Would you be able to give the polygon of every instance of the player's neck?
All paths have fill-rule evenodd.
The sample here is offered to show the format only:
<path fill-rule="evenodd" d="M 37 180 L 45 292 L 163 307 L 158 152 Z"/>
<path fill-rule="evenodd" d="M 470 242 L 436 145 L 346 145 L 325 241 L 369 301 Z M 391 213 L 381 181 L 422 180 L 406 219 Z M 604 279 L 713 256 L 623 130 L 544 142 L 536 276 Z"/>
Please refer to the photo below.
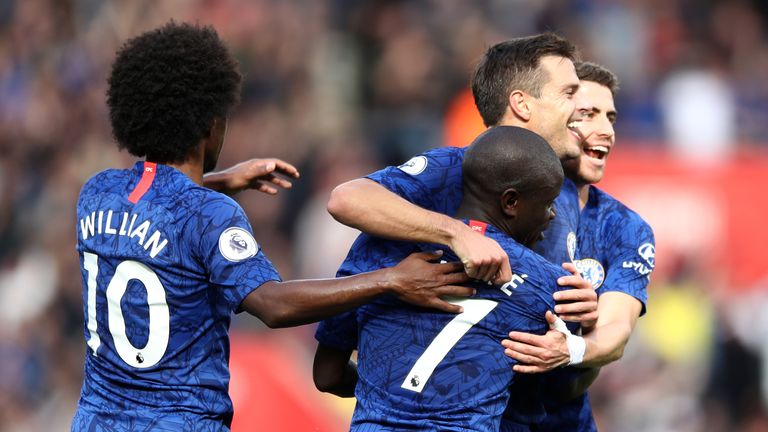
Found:
<path fill-rule="evenodd" d="M 203 185 L 203 173 L 202 166 L 197 166 L 184 162 L 186 163 L 170 164 L 167 165 L 178 170 L 186 175 L 194 182 L 199 185 Z"/>
<path fill-rule="evenodd" d="M 465 198 L 461 203 L 458 209 L 454 215 L 455 218 L 460 219 L 476 220 L 478 221 L 491 223 L 489 219 L 483 209 L 476 205 L 474 201 Z"/>
<path fill-rule="evenodd" d="M 204 161 L 204 150 L 202 144 L 192 151 L 191 151 L 183 162 L 168 164 L 166 164 L 180 171 L 189 177 L 194 182 L 199 185 L 203 185 Z"/>
<path fill-rule="evenodd" d="M 501 217 L 492 214 L 486 211 L 479 203 L 465 197 L 455 214 L 454 217 L 460 219 L 474 220 L 487 223 L 501 230 L 506 233 L 510 233 L 509 232 Z"/>
<path fill-rule="evenodd" d="M 580 210 L 584 209 L 588 200 L 589 196 L 589 187 L 590 185 L 586 183 L 582 184 L 577 182 L 576 185 L 578 193 L 579 199 L 579 206 Z"/>

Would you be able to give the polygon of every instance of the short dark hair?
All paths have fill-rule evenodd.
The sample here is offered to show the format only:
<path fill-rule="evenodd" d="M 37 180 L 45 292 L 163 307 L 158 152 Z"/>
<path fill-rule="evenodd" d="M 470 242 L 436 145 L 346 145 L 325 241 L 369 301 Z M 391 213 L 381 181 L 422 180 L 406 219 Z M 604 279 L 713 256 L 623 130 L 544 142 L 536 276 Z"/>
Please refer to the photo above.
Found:
<path fill-rule="evenodd" d="M 170 22 L 162 27 L 149 31 L 127 41 L 118 51 L 108 79 L 107 101 L 113 134 L 120 148 L 124 148 L 134 155 L 158 163 L 182 163 L 194 147 L 209 134 L 214 118 L 226 118 L 239 101 L 240 87 L 242 79 L 237 62 L 212 27 Z"/>
<path fill-rule="evenodd" d="M 516 89 L 522 90 L 535 97 L 539 97 L 543 86 L 549 78 L 544 71 L 540 69 L 540 59 L 545 56 L 560 56 L 574 61 L 576 54 L 576 47 L 567 40 L 553 33 L 546 33 L 538 35 L 513 39 L 496 44 L 489 48 L 476 67 L 472 81 L 472 90 L 475 103 L 486 126 L 490 127 L 499 124 L 507 108 L 509 94 Z"/>
<path fill-rule="evenodd" d="M 562 181 L 564 175 L 562 165 L 557 155 L 544 138 L 528 129 L 512 126 L 495 126 L 478 136 L 466 151 L 462 166 L 463 180 L 463 188 L 465 196 L 473 196 L 480 202 L 494 202 L 506 189 L 513 188 L 522 194 L 531 193 L 551 185 L 553 180 Z"/>
<path fill-rule="evenodd" d="M 619 82 L 616 75 L 605 67 L 595 63 L 589 62 L 576 62 L 575 65 L 577 75 L 580 81 L 591 81 L 606 87 L 610 90 L 614 97 L 619 88 Z"/>

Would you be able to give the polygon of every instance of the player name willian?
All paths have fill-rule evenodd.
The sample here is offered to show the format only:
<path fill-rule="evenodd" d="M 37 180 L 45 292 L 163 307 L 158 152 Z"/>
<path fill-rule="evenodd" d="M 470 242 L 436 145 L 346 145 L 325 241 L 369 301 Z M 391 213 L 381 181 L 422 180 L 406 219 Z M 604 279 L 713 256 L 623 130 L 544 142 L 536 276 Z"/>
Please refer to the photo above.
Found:
<path fill-rule="evenodd" d="M 98 210 L 79 220 L 82 239 L 85 240 L 96 235 L 112 235 L 127 236 L 130 238 L 137 238 L 138 244 L 148 251 L 151 258 L 155 258 L 166 246 L 168 241 L 166 236 L 156 229 L 147 237 L 148 234 L 152 228 L 152 222 L 148 220 L 137 221 L 139 215 L 126 212 L 117 212 Z"/>

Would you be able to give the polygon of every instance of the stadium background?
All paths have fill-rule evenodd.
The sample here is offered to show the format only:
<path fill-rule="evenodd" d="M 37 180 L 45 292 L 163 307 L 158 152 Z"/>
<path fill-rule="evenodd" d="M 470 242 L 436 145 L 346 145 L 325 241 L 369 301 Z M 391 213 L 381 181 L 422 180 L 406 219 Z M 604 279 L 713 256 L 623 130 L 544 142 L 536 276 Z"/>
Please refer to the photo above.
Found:
<path fill-rule="evenodd" d="M 66 431 L 78 398 L 84 351 L 80 278 L 74 244 L 74 208 L 79 188 L 87 177 L 106 167 L 129 167 L 133 160 L 112 143 L 104 101 L 105 79 L 115 51 L 123 40 L 173 19 L 214 25 L 239 58 L 246 77 L 242 104 L 231 122 L 220 168 L 249 157 L 280 157 L 298 166 L 303 175 L 292 190 L 271 198 L 252 191 L 237 197 L 250 216 L 257 239 L 285 278 L 331 276 L 355 233 L 332 222 L 323 206 L 334 185 L 438 145 L 465 145 L 479 130 L 466 88 L 472 65 L 488 45 L 503 39 L 552 29 L 574 40 L 585 58 L 607 65 L 620 76 L 618 139 L 603 186 L 646 218 L 657 231 L 657 268 L 650 287 L 649 313 L 640 322 L 623 360 L 605 368 L 590 392 L 602 431 L 766 431 L 768 382 L 768 267 L 765 187 L 768 183 L 768 5 L 762 1 L 627 0 L 507 1 L 198 0 L 194 1 L 4 0 L 0 2 L 0 431 Z M 312 386 L 310 368 L 314 348 L 313 327 L 268 331 L 255 319 L 241 315 L 234 321 L 231 390 L 236 405 L 235 430 L 343 430 L 353 403 L 319 394 Z"/>

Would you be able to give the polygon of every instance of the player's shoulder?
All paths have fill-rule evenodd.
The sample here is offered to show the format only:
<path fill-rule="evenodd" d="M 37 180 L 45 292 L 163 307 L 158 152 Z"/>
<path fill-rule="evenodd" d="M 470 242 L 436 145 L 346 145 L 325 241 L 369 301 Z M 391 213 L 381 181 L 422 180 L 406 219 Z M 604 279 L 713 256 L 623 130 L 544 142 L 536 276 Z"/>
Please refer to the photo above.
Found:
<path fill-rule="evenodd" d="M 436 167 L 461 165 L 467 148 L 451 147 L 440 147 L 432 149 L 411 158 L 407 161 L 397 167 L 399 170 L 411 175 L 417 175 L 423 172 L 427 169 Z"/>
<path fill-rule="evenodd" d="M 441 147 L 437 147 L 429 150 L 423 153 L 423 155 L 432 156 L 450 156 L 463 157 L 469 147 L 462 147 L 445 146 Z"/>
<path fill-rule="evenodd" d="M 89 178 L 83 185 L 81 189 L 81 196 L 91 193 L 103 193 L 115 188 L 126 180 L 129 172 L 129 170 L 123 169 L 118 169 L 110 168 L 96 173 Z"/>
<path fill-rule="evenodd" d="M 563 182 L 560 193 L 555 200 L 555 205 L 557 212 L 556 223 L 561 223 L 564 219 L 568 221 L 565 225 L 571 226 L 578 223 L 579 215 L 579 200 L 578 189 L 573 181 L 566 177 Z"/>
<path fill-rule="evenodd" d="M 419 249 L 418 245 L 413 243 L 375 237 L 365 233 L 361 233 L 356 239 L 351 247 L 345 259 L 342 263 L 337 273 L 337 277 L 346 276 L 379 269 L 381 268 L 394 266 L 411 253 Z"/>
<path fill-rule="evenodd" d="M 195 184 L 185 191 L 191 205 L 185 206 L 191 215 L 197 216 L 204 219 L 209 219 L 225 221 L 232 218 L 246 218 L 245 213 L 241 206 L 232 198 L 219 192 Z"/>
<path fill-rule="evenodd" d="M 568 275 L 565 270 L 550 262 L 545 258 L 529 248 L 519 243 L 510 237 L 500 233 L 493 233 L 492 238 L 502 247 L 509 257 L 511 266 L 516 273 L 521 274 L 525 274 L 527 279 L 539 286 L 549 286 L 557 278 Z"/>
<path fill-rule="evenodd" d="M 649 223 L 640 215 L 635 211 L 608 193 L 594 186 L 590 186 L 590 202 L 592 200 L 598 211 L 598 215 L 602 220 L 602 224 L 603 228 L 608 228 L 626 230 L 646 230 L 652 233 L 652 229 Z"/>
<path fill-rule="evenodd" d="M 120 195 L 120 191 L 125 190 L 126 185 L 130 177 L 130 170 L 124 169 L 106 169 L 95 174 L 85 181 L 80 190 L 77 203 L 78 214 L 82 210 L 93 207 L 97 203 L 112 199 Z"/>

